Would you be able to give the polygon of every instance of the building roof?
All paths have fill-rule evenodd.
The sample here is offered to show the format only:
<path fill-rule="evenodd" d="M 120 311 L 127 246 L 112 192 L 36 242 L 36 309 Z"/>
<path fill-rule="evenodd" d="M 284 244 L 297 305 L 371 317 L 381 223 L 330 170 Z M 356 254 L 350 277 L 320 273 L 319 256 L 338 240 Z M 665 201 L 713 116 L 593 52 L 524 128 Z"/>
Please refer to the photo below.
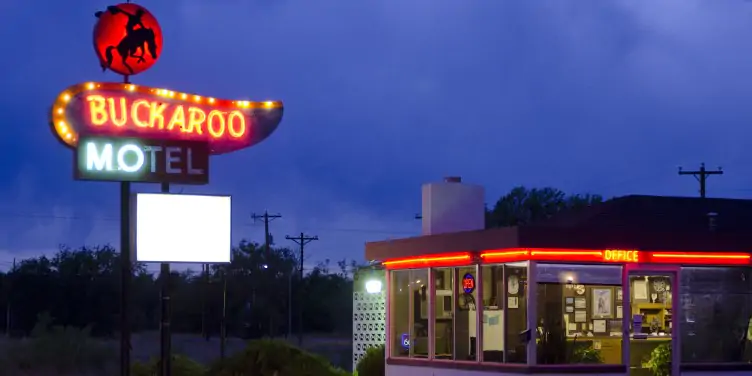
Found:
<path fill-rule="evenodd" d="M 381 260 L 430 254 L 512 248 L 612 249 L 630 249 L 693 252 L 747 252 L 752 250 L 752 200 L 634 195 L 615 198 L 580 210 L 559 213 L 550 218 L 530 225 L 424 236 L 366 243 L 366 258 L 370 260 Z"/>
<path fill-rule="evenodd" d="M 616 198 L 576 211 L 560 213 L 547 220 L 537 223 L 537 225 L 571 228 L 576 227 L 584 227 L 598 229 L 610 228 L 682 231 L 706 231 L 710 229 L 712 221 L 716 231 L 752 231 L 752 200 L 712 198 L 631 195 Z"/>

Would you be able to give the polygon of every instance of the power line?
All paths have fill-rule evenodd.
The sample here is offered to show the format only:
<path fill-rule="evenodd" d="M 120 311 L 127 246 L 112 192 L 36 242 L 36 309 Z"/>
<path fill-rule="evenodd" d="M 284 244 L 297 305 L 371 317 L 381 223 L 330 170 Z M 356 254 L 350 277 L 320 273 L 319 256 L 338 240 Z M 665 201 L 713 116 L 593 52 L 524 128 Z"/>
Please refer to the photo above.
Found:
<path fill-rule="evenodd" d="M 302 231 L 298 237 L 285 236 L 286 240 L 291 240 L 298 244 L 300 248 L 300 267 L 299 274 L 301 283 L 303 281 L 304 273 L 304 247 L 309 243 L 316 240 L 319 240 L 318 236 L 306 236 Z M 298 319 L 299 323 L 298 332 L 298 345 L 302 347 L 303 335 L 303 317 L 302 292 L 302 288 L 299 288 L 298 308 L 298 312 L 299 316 Z"/>
<path fill-rule="evenodd" d="M 711 171 L 706 170 L 704 163 L 701 163 L 699 170 L 693 171 L 683 171 L 681 166 L 678 169 L 678 175 L 693 175 L 700 185 L 700 197 L 705 199 L 706 195 L 706 186 L 707 178 L 712 175 L 722 175 L 724 172 L 720 166 L 717 170 Z"/>
<path fill-rule="evenodd" d="M 84 220 L 92 221 L 96 223 L 102 223 L 107 222 L 107 224 L 115 226 L 121 220 L 116 217 L 97 217 L 75 216 L 71 216 L 47 214 L 37 214 L 5 212 L 5 213 L 0 212 L 0 218 L 16 219 L 20 218 L 37 219 L 77 220 Z M 383 229 L 344 228 L 336 227 L 306 227 L 311 230 L 323 232 L 342 232 L 361 233 L 384 234 L 416 235 L 416 232 L 412 231 Z M 242 226 L 255 226 L 255 223 L 246 223 Z M 256 215 L 257 219 L 263 219 L 263 215 Z M 273 216 L 269 214 L 270 222 Z"/>

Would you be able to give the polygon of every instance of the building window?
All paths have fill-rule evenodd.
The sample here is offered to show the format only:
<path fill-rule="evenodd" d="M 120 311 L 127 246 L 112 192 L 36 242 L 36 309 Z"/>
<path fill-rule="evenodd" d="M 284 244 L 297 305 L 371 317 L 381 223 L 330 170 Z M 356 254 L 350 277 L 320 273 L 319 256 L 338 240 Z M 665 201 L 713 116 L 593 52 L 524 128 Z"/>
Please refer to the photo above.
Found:
<path fill-rule="evenodd" d="M 434 307 L 434 334 L 435 338 L 434 345 L 434 357 L 438 359 L 453 359 L 453 338 L 454 316 L 455 312 L 454 305 L 454 268 L 437 268 L 433 270 L 435 282 L 434 297 L 433 301 Z M 422 309 L 426 308 L 426 302 L 423 302 Z"/>
<path fill-rule="evenodd" d="M 682 310 L 682 321 L 680 329 L 682 363 L 721 363 L 752 362 L 752 272 L 751 268 L 733 267 L 683 267 L 680 272 L 680 299 L 676 299 L 676 308 Z"/>
<path fill-rule="evenodd" d="M 426 309 L 428 294 L 428 269 L 416 269 L 414 270 L 403 270 L 391 271 L 390 288 L 390 325 L 391 357 L 405 357 L 428 358 L 428 320 L 429 314 Z"/>
<path fill-rule="evenodd" d="M 526 363 L 526 346 L 519 334 L 527 329 L 527 276 L 528 262 L 494 265 L 482 265 L 482 300 L 483 308 L 481 349 L 484 362 L 509 363 Z"/>
<path fill-rule="evenodd" d="M 537 364 L 583 364 L 590 363 L 613 364 L 622 364 L 622 316 L 623 298 L 621 284 L 622 266 L 546 264 L 541 262 L 537 267 L 536 275 L 538 284 L 537 309 L 538 338 L 537 357 Z"/>
<path fill-rule="evenodd" d="M 433 268 L 434 284 L 434 347 L 434 358 L 439 359 L 470 360 L 476 360 L 475 341 L 475 323 L 477 315 L 475 301 L 477 291 L 475 287 L 476 277 L 476 266 L 471 267 L 445 268 Z"/>
<path fill-rule="evenodd" d="M 410 284 L 409 280 L 410 274 L 410 270 L 398 270 L 389 272 L 390 277 L 389 288 L 389 321 L 391 357 L 405 357 L 409 355 L 410 339 L 409 335 L 410 331 Z"/>

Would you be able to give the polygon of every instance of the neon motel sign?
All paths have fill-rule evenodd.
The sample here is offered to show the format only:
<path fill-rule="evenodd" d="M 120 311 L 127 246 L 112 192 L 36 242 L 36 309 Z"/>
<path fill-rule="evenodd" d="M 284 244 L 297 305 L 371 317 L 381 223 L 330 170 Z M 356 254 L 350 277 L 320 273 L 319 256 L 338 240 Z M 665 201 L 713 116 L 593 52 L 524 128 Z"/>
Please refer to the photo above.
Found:
<path fill-rule="evenodd" d="M 209 168 L 209 157 L 208 146 L 205 142 L 177 140 L 159 140 L 87 136 L 83 136 L 76 151 L 75 178 L 82 180 L 128 181 L 141 182 L 163 182 L 185 184 L 208 184 Z"/>
<path fill-rule="evenodd" d="M 202 141 L 208 143 L 210 154 L 223 154 L 249 147 L 262 141 L 274 132 L 281 121 L 283 110 L 282 102 L 275 101 L 259 102 L 226 100 L 129 84 L 93 82 L 71 86 L 59 95 L 52 108 L 51 121 L 53 132 L 63 144 L 75 149 L 82 136 L 89 135 L 116 137 L 129 137 L 168 140 Z"/>

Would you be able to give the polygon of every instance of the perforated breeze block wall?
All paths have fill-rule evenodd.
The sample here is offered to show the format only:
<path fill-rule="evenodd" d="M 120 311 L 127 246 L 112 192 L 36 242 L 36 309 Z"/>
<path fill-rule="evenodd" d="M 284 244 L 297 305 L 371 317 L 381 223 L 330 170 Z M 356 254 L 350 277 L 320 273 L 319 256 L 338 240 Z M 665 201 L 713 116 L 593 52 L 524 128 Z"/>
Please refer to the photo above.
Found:
<path fill-rule="evenodd" d="M 376 271 L 376 273 L 356 273 L 354 280 L 353 307 L 353 370 L 355 370 L 357 363 L 364 355 L 369 348 L 385 344 L 385 336 L 386 332 L 385 323 L 385 319 L 386 313 L 385 309 L 386 297 L 384 275 L 384 271 Z M 379 293 L 367 293 L 365 289 L 365 281 L 375 279 L 382 281 L 382 291 Z"/>

